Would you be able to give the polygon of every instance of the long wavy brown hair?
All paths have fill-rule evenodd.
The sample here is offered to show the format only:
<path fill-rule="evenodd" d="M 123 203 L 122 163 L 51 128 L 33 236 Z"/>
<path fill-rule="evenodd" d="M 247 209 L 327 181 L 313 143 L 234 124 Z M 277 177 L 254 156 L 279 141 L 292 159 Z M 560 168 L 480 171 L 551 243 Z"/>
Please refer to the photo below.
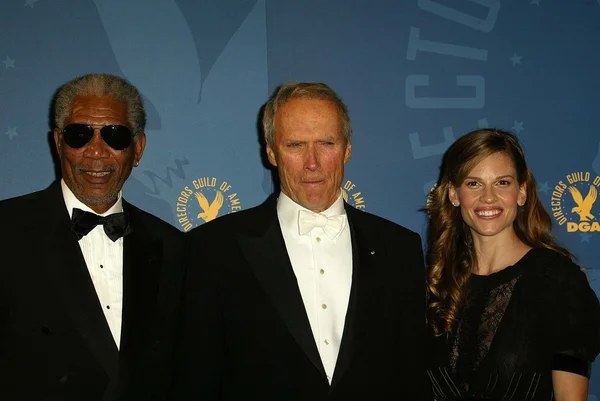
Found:
<path fill-rule="evenodd" d="M 516 137 L 510 133 L 496 129 L 481 129 L 466 134 L 453 143 L 443 156 L 439 178 L 435 187 L 431 192 L 425 209 L 429 216 L 428 246 L 427 259 L 429 267 L 427 281 L 429 293 L 427 321 L 436 336 L 451 332 L 457 321 L 463 302 L 466 283 L 476 262 L 473 240 L 469 227 L 464 223 L 459 208 L 453 206 L 449 199 L 449 186 L 459 187 L 472 169 L 484 158 L 494 153 L 503 152 L 513 160 L 519 185 L 526 183 L 526 203 L 519 207 L 513 225 L 515 233 L 522 242 L 533 248 L 549 248 L 569 257 L 573 257 L 567 250 L 557 245 L 551 234 L 551 218 L 543 206 L 538 196 L 535 178 L 526 163 L 521 145 Z"/>

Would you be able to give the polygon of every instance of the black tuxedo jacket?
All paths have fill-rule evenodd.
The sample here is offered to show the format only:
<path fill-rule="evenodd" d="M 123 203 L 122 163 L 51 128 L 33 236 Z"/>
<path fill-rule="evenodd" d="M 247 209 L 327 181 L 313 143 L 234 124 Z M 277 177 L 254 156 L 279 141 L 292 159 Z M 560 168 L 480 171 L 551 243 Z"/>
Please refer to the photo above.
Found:
<path fill-rule="evenodd" d="M 187 275 L 184 292 L 184 311 L 170 401 L 207 400 L 265 401 L 372 400 L 428 400 L 425 367 L 425 285 L 424 266 L 419 235 L 388 221 L 346 205 L 352 241 L 353 274 L 350 298 L 338 359 L 330 387 L 323 368 L 277 218 L 275 196 L 261 206 L 219 218 L 194 230 L 188 237 L 186 256 Z"/>
<path fill-rule="evenodd" d="M 173 325 L 180 299 L 179 288 L 183 276 L 180 259 L 183 248 L 183 235 L 172 226 L 124 201 L 123 208 L 130 218 L 133 232 L 124 238 L 123 267 L 123 307 L 120 352 L 117 348 L 105 318 L 76 237 L 71 230 L 70 218 L 63 199 L 59 181 L 45 190 L 0 202 L 1 242 L 0 263 L 0 400 L 33 400 L 88 401 L 122 399 L 159 399 L 168 383 L 169 363 L 172 359 Z"/>

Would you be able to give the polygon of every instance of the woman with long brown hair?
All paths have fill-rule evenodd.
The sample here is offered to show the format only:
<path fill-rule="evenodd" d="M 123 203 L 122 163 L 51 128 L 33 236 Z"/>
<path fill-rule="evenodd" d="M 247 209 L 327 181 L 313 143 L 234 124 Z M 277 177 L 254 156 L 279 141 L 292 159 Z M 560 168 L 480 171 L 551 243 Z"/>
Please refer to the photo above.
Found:
<path fill-rule="evenodd" d="M 572 255 L 554 241 L 551 232 L 551 219 L 538 198 L 535 180 L 525 161 L 523 151 L 516 137 L 508 132 L 492 129 L 481 129 L 461 137 L 448 149 L 443 158 L 438 183 L 432 191 L 426 208 L 430 219 L 428 253 L 428 285 L 429 293 L 427 323 L 433 335 L 432 356 L 428 371 L 435 400 L 586 400 L 590 365 L 600 350 L 600 305 L 582 270 L 572 261 Z"/>

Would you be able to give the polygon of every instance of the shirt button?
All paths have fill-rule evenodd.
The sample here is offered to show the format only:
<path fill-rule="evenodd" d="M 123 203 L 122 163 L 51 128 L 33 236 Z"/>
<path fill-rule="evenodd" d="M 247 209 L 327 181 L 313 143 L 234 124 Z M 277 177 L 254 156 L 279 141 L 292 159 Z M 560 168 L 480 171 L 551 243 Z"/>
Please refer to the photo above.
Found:
<path fill-rule="evenodd" d="M 320 269 L 319 273 L 322 275 L 324 275 L 325 272 L 324 269 Z"/>
<path fill-rule="evenodd" d="M 320 237 L 316 237 L 316 240 L 319 244 L 321 242 L 321 238 Z"/>
<path fill-rule="evenodd" d="M 328 339 L 325 339 L 324 341 L 325 345 L 329 345 L 329 343 L 330 343 Z"/>
<path fill-rule="evenodd" d="M 100 266 L 101 270 L 103 267 L 102 263 Z"/>
<path fill-rule="evenodd" d="M 322 309 L 327 309 L 327 305 L 323 303 L 322 306 L 321 304 Z"/>
<path fill-rule="evenodd" d="M 107 305 L 106 308 L 109 309 L 110 309 L 110 305 Z"/>

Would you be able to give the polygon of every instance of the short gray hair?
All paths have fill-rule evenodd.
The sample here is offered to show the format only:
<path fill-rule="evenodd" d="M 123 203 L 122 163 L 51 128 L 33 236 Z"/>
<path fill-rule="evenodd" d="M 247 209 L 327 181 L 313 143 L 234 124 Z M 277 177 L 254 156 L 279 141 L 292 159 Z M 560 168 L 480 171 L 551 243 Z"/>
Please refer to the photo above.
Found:
<path fill-rule="evenodd" d="M 123 78 L 114 75 L 102 73 L 95 73 L 93 74 L 87 74 L 76 78 L 63 85 L 58 91 L 55 98 L 54 117 L 54 121 L 57 127 L 62 130 L 64 127 L 64 123 L 71 112 L 72 103 L 75 98 L 79 96 L 96 96 L 100 97 L 105 96 L 111 97 L 123 102 L 127 108 L 127 118 L 133 134 L 133 138 L 136 140 L 140 133 L 144 132 L 146 121 L 146 116 L 141 95 L 135 87 Z"/>
<path fill-rule="evenodd" d="M 344 138 L 349 142 L 352 135 L 352 125 L 347 107 L 337 93 L 324 83 L 308 82 L 288 82 L 280 86 L 274 95 L 265 106 L 263 114 L 262 123 L 265 139 L 268 145 L 274 147 L 274 136 L 275 132 L 274 121 L 277 110 L 292 98 L 300 98 L 324 100 L 331 101 L 337 108 L 339 112 L 343 131 Z"/>

